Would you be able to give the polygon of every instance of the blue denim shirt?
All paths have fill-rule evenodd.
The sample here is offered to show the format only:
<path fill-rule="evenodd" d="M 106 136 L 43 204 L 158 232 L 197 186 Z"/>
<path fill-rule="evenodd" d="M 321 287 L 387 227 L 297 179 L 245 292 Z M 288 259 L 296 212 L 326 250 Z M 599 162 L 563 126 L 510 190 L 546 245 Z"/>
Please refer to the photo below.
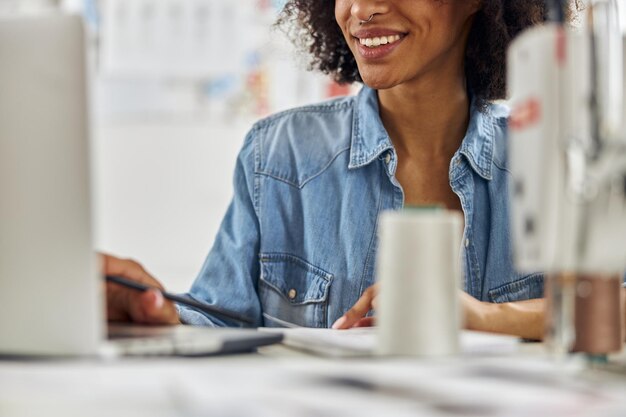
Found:
<path fill-rule="evenodd" d="M 234 196 L 212 248 L 189 294 L 194 298 L 248 317 L 258 326 L 284 326 L 292 324 L 311 327 L 328 327 L 356 302 L 364 290 L 375 283 L 375 263 L 377 248 L 377 223 L 381 211 L 402 209 L 404 202 L 403 190 L 396 179 L 397 155 L 380 118 L 377 92 L 364 86 L 359 95 L 283 112 L 257 122 L 247 136 L 238 158 L 234 178 Z M 515 271 L 512 259 L 508 201 L 509 171 L 507 167 L 507 108 L 494 104 L 482 112 L 472 104 L 470 122 L 466 135 L 450 163 L 449 174 L 451 187 L 460 199 L 465 217 L 464 246 L 465 291 L 481 301 L 502 302 L 542 297 L 544 280 L 541 274 L 521 275 Z M 182 321 L 191 324 L 238 327 L 242 324 L 179 307 Z"/>

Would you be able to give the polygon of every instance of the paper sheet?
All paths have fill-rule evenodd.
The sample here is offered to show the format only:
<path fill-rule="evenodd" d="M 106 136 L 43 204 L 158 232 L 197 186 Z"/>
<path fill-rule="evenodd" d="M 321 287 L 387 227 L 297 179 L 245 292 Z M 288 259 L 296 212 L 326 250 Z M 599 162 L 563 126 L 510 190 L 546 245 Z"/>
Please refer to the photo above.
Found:
<path fill-rule="evenodd" d="M 325 356 L 335 356 L 339 357 L 352 356 L 370 356 L 375 354 L 377 339 L 377 331 L 376 327 L 368 328 L 357 328 L 346 330 L 341 330 L 306 328 L 301 327 L 286 329 L 262 329 L 266 331 L 277 331 L 283 333 L 285 337 L 283 343 L 288 346 Z M 499 355 L 517 352 L 520 342 L 517 337 L 470 331 L 462 331 L 460 337 L 461 351 L 462 355 Z"/>

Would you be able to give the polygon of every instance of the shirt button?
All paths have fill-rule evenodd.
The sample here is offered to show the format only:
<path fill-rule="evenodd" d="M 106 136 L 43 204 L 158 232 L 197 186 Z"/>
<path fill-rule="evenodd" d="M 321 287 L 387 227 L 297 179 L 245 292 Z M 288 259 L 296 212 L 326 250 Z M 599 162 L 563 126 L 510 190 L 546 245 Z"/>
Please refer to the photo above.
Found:
<path fill-rule="evenodd" d="M 391 158 L 391 153 L 389 152 L 385 155 L 385 159 L 384 160 L 386 164 L 389 164 L 391 160 L 392 156 Z"/>
<path fill-rule="evenodd" d="M 461 164 L 461 159 L 459 158 L 457 158 L 455 162 L 455 165 L 458 166 Z"/>
<path fill-rule="evenodd" d="M 293 300 L 295 299 L 297 295 L 297 291 L 294 289 L 290 289 L 288 293 L 288 295 L 289 299 Z"/>
<path fill-rule="evenodd" d="M 468 240 L 467 238 L 465 241 L 465 247 L 467 248 L 469 246 L 470 242 L 469 238 Z"/>

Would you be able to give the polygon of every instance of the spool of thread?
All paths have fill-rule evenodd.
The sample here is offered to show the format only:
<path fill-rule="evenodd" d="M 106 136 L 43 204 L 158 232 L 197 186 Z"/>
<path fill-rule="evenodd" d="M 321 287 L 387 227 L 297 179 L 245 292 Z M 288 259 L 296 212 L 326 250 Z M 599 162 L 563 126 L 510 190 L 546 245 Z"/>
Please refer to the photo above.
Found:
<path fill-rule="evenodd" d="M 459 350 L 459 327 L 461 323 L 458 304 L 461 274 L 459 254 L 463 223 L 461 214 L 444 210 L 424 209 L 408 209 L 398 212 L 386 212 L 381 215 L 379 230 L 379 247 L 377 265 L 377 275 L 380 285 L 379 303 L 377 310 L 379 333 L 378 352 L 383 355 L 418 356 L 444 356 L 457 354 Z"/>
<path fill-rule="evenodd" d="M 577 278 L 576 290 L 575 324 L 576 332 L 574 348 L 574 352 L 582 352 L 593 355 L 603 355 L 621 351 L 623 344 L 623 316 L 621 302 L 621 280 L 619 276 L 599 276 L 582 275 Z"/>

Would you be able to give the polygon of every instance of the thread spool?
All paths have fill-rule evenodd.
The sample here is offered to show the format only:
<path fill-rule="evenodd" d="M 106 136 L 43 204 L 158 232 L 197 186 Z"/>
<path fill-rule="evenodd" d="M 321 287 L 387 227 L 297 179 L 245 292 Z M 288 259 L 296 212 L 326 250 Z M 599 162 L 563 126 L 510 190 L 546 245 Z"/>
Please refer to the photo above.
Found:
<path fill-rule="evenodd" d="M 574 352 L 582 352 L 592 355 L 603 355 L 621 351 L 623 343 L 623 325 L 621 299 L 621 280 L 619 276 L 597 276 L 583 275 L 578 277 L 576 285 L 576 300 L 575 319 L 576 337 L 573 349 Z"/>
<path fill-rule="evenodd" d="M 380 220 L 377 274 L 380 284 L 379 305 L 377 311 L 379 331 L 378 352 L 384 355 L 417 356 L 443 356 L 456 354 L 459 350 L 459 322 L 458 291 L 461 279 L 459 256 L 463 223 L 461 214 L 443 210 L 409 209 L 398 212 L 383 213 Z"/>
<path fill-rule="evenodd" d="M 583 353 L 598 357 L 621 351 L 624 337 L 624 314 L 621 298 L 621 277 L 617 275 L 580 275 L 567 273 L 546 277 L 545 294 L 547 300 L 545 333 L 545 341 L 552 353 L 558 356 L 562 356 L 572 352 Z"/>

